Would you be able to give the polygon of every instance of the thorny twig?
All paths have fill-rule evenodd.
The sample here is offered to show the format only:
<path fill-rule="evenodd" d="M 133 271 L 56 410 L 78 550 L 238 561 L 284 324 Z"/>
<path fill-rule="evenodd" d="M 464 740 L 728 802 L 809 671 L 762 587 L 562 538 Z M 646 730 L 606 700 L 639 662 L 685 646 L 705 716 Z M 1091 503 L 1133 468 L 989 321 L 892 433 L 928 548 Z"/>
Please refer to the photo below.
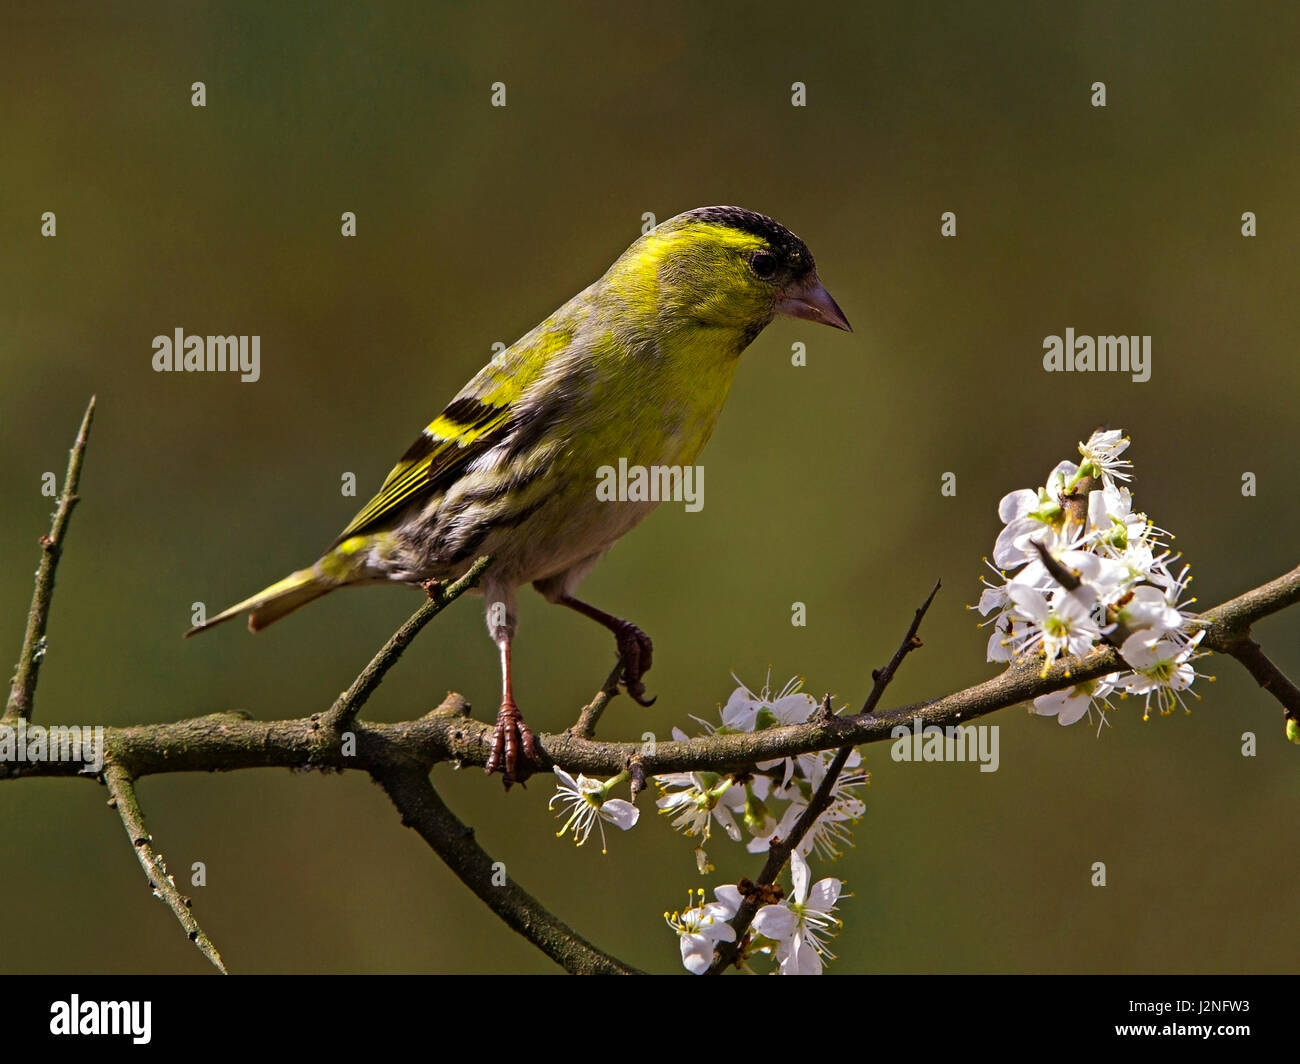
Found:
<path fill-rule="evenodd" d="M 30 719 L 33 700 L 40 667 L 45 654 L 45 635 L 52 598 L 57 566 L 62 552 L 63 542 L 72 512 L 79 499 L 77 492 L 83 459 L 96 402 L 93 395 L 88 404 L 70 454 L 63 487 L 49 533 L 41 537 L 42 555 L 38 571 L 21 652 L 5 710 L 0 722 L 11 723 L 19 719 Z"/>

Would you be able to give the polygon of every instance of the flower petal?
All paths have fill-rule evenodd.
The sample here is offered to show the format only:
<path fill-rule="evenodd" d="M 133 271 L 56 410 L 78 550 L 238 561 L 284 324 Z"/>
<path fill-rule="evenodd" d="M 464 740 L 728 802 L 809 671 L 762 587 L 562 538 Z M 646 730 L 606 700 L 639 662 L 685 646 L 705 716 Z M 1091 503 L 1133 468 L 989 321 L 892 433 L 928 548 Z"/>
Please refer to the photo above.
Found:
<path fill-rule="evenodd" d="M 805 903 L 808 897 L 808 891 L 810 879 L 810 873 L 808 864 L 805 858 L 797 852 L 792 853 L 790 860 L 794 900 L 801 904 Z"/>
<path fill-rule="evenodd" d="M 1029 489 L 1021 489 L 1007 494 L 1000 501 L 998 507 L 998 515 L 1005 525 L 1016 519 L 1020 518 L 1037 509 L 1039 501 L 1037 493 Z"/>
<path fill-rule="evenodd" d="M 842 881 L 829 877 L 817 882 L 811 889 L 808 901 L 808 907 L 824 913 L 828 912 L 835 906 L 842 889 Z"/>
<path fill-rule="evenodd" d="M 788 940 L 796 933 L 798 920 L 794 913 L 784 904 L 775 904 L 762 907 L 752 920 L 752 926 L 756 932 L 765 937 L 778 941 Z"/>
<path fill-rule="evenodd" d="M 785 974 L 821 976 L 823 969 L 822 961 L 817 951 L 807 939 L 801 935 L 796 937 L 792 944 L 790 969 Z"/>
<path fill-rule="evenodd" d="M 714 949 L 713 944 L 706 936 L 699 934 L 683 934 L 680 939 L 681 956 L 685 968 L 693 974 L 699 975 L 705 973 L 711 965 Z"/>
<path fill-rule="evenodd" d="M 742 897 L 736 885 L 723 885 L 715 888 L 714 893 L 718 903 L 724 907 L 727 913 L 726 919 L 731 919 L 739 909 L 742 901 Z"/>
<path fill-rule="evenodd" d="M 1062 706 L 1058 715 L 1058 725 L 1067 726 L 1077 723 L 1087 712 L 1091 702 L 1090 698 L 1086 696 L 1079 696 L 1072 699 L 1067 699 Z"/>
<path fill-rule="evenodd" d="M 818 704 L 810 695 L 803 693 L 798 693 L 778 699 L 770 703 L 770 709 L 780 722 L 787 724 L 797 724 L 806 722 L 816 709 Z"/>
<path fill-rule="evenodd" d="M 622 799 L 609 799 L 603 803 L 600 809 L 600 814 L 602 818 L 625 831 L 637 823 L 639 816 L 639 809 L 630 802 Z"/>

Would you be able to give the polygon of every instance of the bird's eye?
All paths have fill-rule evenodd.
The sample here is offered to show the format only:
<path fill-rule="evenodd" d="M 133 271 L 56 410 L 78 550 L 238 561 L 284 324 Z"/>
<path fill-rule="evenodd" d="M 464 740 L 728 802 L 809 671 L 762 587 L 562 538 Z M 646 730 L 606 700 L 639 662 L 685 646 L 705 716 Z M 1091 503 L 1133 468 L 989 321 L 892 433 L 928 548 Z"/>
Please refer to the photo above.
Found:
<path fill-rule="evenodd" d="M 751 267 L 756 276 L 764 280 L 772 278 L 777 272 L 778 264 L 775 255 L 761 250 L 752 256 Z"/>

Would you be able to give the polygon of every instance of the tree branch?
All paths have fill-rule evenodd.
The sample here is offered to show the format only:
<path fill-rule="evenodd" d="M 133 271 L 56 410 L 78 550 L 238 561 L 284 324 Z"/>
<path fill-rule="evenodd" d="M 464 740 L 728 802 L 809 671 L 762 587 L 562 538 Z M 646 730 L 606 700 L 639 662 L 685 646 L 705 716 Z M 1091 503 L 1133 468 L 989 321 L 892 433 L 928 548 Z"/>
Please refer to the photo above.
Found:
<path fill-rule="evenodd" d="M 104 729 L 104 760 L 132 781 L 154 773 L 269 767 L 355 769 L 367 771 L 382 783 L 395 773 L 407 780 L 398 794 L 419 796 L 410 774 L 442 761 L 482 766 L 490 755 L 492 726 L 469 718 L 469 705 L 453 693 L 437 708 L 417 720 L 392 724 L 357 722 L 355 754 L 346 757 L 334 731 L 322 726 L 320 715 L 297 720 L 255 721 L 233 711 L 168 723 Z M 995 678 L 932 701 L 901 706 L 886 712 L 842 717 L 816 715 L 806 724 L 657 744 L 652 754 L 637 743 L 602 742 L 565 733 L 539 736 L 544 762 L 593 775 L 615 775 L 634 762 L 645 775 L 687 770 L 734 771 L 764 760 L 891 739 L 891 729 L 920 717 L 924 724 L 946 725 L 971 719 L 1125 667 L 1113 648 L 1100 648 L 1082 657 L 1058 660 L 1044 674 L 1035 662 L 1010 668 Z M 1300 569 L 1204 612 L 1208 645 L 1231 653 L 1241 635 L 1262 618 L 1300 600 Z M 23 777 L 88 777 L 75 761 L 0 762 L 0 779 Z M 507 896 L 515 929 L 526 935 L 549 935 L 555 925 L 535 919 L 522 897 Z M 434 805 L 407 817 L 417 830 Z"/>
<path fill-rule="evenodd" d="M 590 703 L 583 707 L 576 722 L 570 729 L 570 734 L 582 739 L 589 739 L 593 736 L 597 723 L 610 702 L 619 693 L 619 682 L 624 666 L 620 659 Z"/>
<path fill-rule="evenodd" d="M 571 974 L 642 974 L 597 948 L 551 914 L 542 904 L 507 877 L 504 864 L 494 862 L 475 840 L 473 832 L 450 811 L 432 785 L 423 766 L 416 764 L 405 767 L 371 772 L 374 779 L 380 784 L 400 813 L 404 825 L 415 829 L 458 878 L 512 929 L 521 934 Z"/>
<path fill-rule="evenodd" d="M 162 857 L 153 846 L 151 836 L 146 829 L 131 777 L 121 767 L 110 764 L 105 767 L 103 779 L 110 795 L 108 805 L 118 812 L 134 851 L 154 894 L 168 905 L 190 940 L 222 974 L 228 974 L 221 957 L 213 944 L 194 917 L 190 909 L 191 901 L 180 893 L 166 867 Z"/>
<path fill-rule="evenodd" d="M 20 719 L 30 719 L 33 700 L 39 671 L 46 649 L 45 635 L 54 587 L 55 575 L 71 513 L 78 501 L 77 491 L 83 459 L 96 402 L 92 395 L 70 453 L 63 487 L 48 535 L 41 536 L 40 541 L 43 551 L 38 571 L 21 651 L 2 722 L 12 723 Z"/>
<path fill-rule="evenodd" d="M 490 559 L 483 558 L 449 588 L 430 587 L 429 600 L 399 629 L 327 712 L 299 720 L 255 721 L 235 711 L 170 723 L 103 729 L 103 779 L 150 882 L 201 951 L 224 973 L 220 957 L 195 920 L 151 844 L 134 791 L 135 780 L 156 773 L 274 767 L 363 770 L 380 783 L 404 818 L 464 882 L 507 923 L 571 972 L 633 972 L 629 967 L 584 941 L 503 874 L 434 791 L 427 774 L 438 761 L 485 766 L 491 753 L 493 726 L 470 719 L 468 702 L 455 693 L 420 719 L 396 724 L 361 724 L 356 715 L 416 634 L 449 603 L 475 585 Z M 1126 667 L 1114 647 L 1100 647 L 1083 656 L 1058 660 L 1044 671 L 1035 662 L 1014 666 L 988 681 L 928 702 L 898 707 L 877 717 L 874 709 L 905 655 L 920 644 L 915 633 L 939 585 L 935 587 L 887 667 L 873 674 L 874 686 L 860 713 L 845 718 L 821 712 L 804 724 L 657 744 L 651 754 L 637 744 L 595 741 L 595 725 L 616 691 L 621 662 L 568 732 L 539 736 L 542 766 L 606 776 L 631 770 L 635 791 L 648 775 L 679 771 L 737 772 L 760 762 L 829 749 L 838 749 L 823 783 L 785 842 L 772 846 L 763 874 L 770 884 L 827 804 L 837 777 L 854 745 L 888 740 L 898 725 L 949 725 L 974 718 Z M 1283 705 L 1294 724 L 1300 706 L 1300 691 L 1250 637 L 1253 623 L 1300 601 L 1299 568 L 1204 612 L 1199 619 L 1205 630 L 1202 646 L 1236 657 Z M 41 659 L 57 564 L 72 509 L 95 403 L 91 398 L 70 457 L 64 487 L 38 572 L 21 655 L 0 729 L 0 741 L 11 742 L 26 729 Z M 0 761 L 0 780 L 24 777 L 89 777 L 81 761 L 50 758 L 28 761 Z M 356 735 L 355 749 L 338 741 L 343 729 Z"/>
<path fill-rule="evenodd" d="M 860 711 L 860 716 L 869 717 L 907 655 L 923 645 L 919 638 L 919 628 L 930 606 L 941 587 L 941 582 L 937 580 L 929 595 L 922 605 L 916 609 L 913 619 L 901 643 L 884 669 L 872 671 L 873 687 Z"/>
<path fill-rule="evenodd" d="M 258 722 L 232 712 L 166 723 L 117 728 L 104 728 L 105 756 L 137 778 L 156 773 L 276 767 L 373 770 L 399 755 L 430 766 L 442 760 L 483 767 L 490 755 L 493 725 L 465 717 L 467 702 L 454 693 L 439 707 L 415 720 L 397 723 L 357 723 L 355 756 L 344 756 L 336 737 L 320 725 L 320 717 Z M 815 751 L 889 740 L 893 728 L 921 717 L 923 724 L 944 726 L 970 720 L 1127 667 L 1114 649 L 1108 647 L 1057 660 L 1044 672 L 1036 662 L 1010 667 L 991 679 L 933 700 L 899 706 L 881 713 L 826 718 L 818 714 L 805 724 L 657 743 L 652 754 L 639 743 L 586 739 L 567 732 L 538 735 L 543 768 L 559 764 L 570 771 L 605 777 L 624 771 L 634 756 L 648 775 L 679 771 L 732 771 L 763 761 Z M 1230 654 L 1236 639 L 1260 619 L 1300 601 L 1299 567 L 1279 578 L 1203 612 L 1207 633 L 1202 645 Z M 72 761 L 0 762 L 0 778 L 77 776 L 83 766 Z"/>
<path fill-rule="evenodd" d="M 1252 625 L 1265 617 L 1300 602 L 1300 565 L 1292 570 L 1262 585 L 1204 611 L 1200 617 L 1208 632 L 1202 644 L 1217 651 L 1230 652 L 1229 646 L 1234 636 L 1248 634 Z"/>
<path fill-rule="evenodd" d="M 1252 625 L 1263 617 L 1300 602 L 1300 566 L 1290 572 L 1201 614 L 1206 633 L 1202 641 L 1203 646 L 1232 656 L 1242 664 L 1262 688 L 1275 697 L 1283 707 L 1288 721 L 1300 723 L 1300 689 L 1265 653 L 1259 644 L 1251 638 Z"/>
<path fill-rule="evenodd" d="M 1258 643 L 1244 636 L 1228 647 L 1227 652 L 1237 659 L 1255 679 L 1260 687 L 1272 694 L 1283 706 L 1288 720 L 1300 722 L 1300 688 L 1275 664 L 1266 655 Z"/>
<path fill-rule="evenodd" d="M 460 579 L 445 587 L 431 584 L 428 590 L 428 599 L 390 638 L 328 711 L 322 715 L 322 722 L 337 734 L 348 729 L 367 700 L 418 633 L 435 617 L 465 592 L 476 586 L 491 560 L 489 555 L 478 559 Z"/>

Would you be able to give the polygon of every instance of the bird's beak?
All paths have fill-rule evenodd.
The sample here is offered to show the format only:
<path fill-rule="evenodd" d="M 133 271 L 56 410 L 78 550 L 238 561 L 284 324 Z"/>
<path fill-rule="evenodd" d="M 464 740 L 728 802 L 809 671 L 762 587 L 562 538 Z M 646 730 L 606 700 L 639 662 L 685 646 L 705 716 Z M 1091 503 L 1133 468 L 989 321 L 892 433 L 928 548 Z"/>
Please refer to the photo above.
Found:
<path fill-rule="evenodd" d="M 775 308 L 777 314 L 826 324 L 852 333 L 850 324 L 842 311 L 818 278 L 814 276 L 787 288 L 777 300 Z"/>

